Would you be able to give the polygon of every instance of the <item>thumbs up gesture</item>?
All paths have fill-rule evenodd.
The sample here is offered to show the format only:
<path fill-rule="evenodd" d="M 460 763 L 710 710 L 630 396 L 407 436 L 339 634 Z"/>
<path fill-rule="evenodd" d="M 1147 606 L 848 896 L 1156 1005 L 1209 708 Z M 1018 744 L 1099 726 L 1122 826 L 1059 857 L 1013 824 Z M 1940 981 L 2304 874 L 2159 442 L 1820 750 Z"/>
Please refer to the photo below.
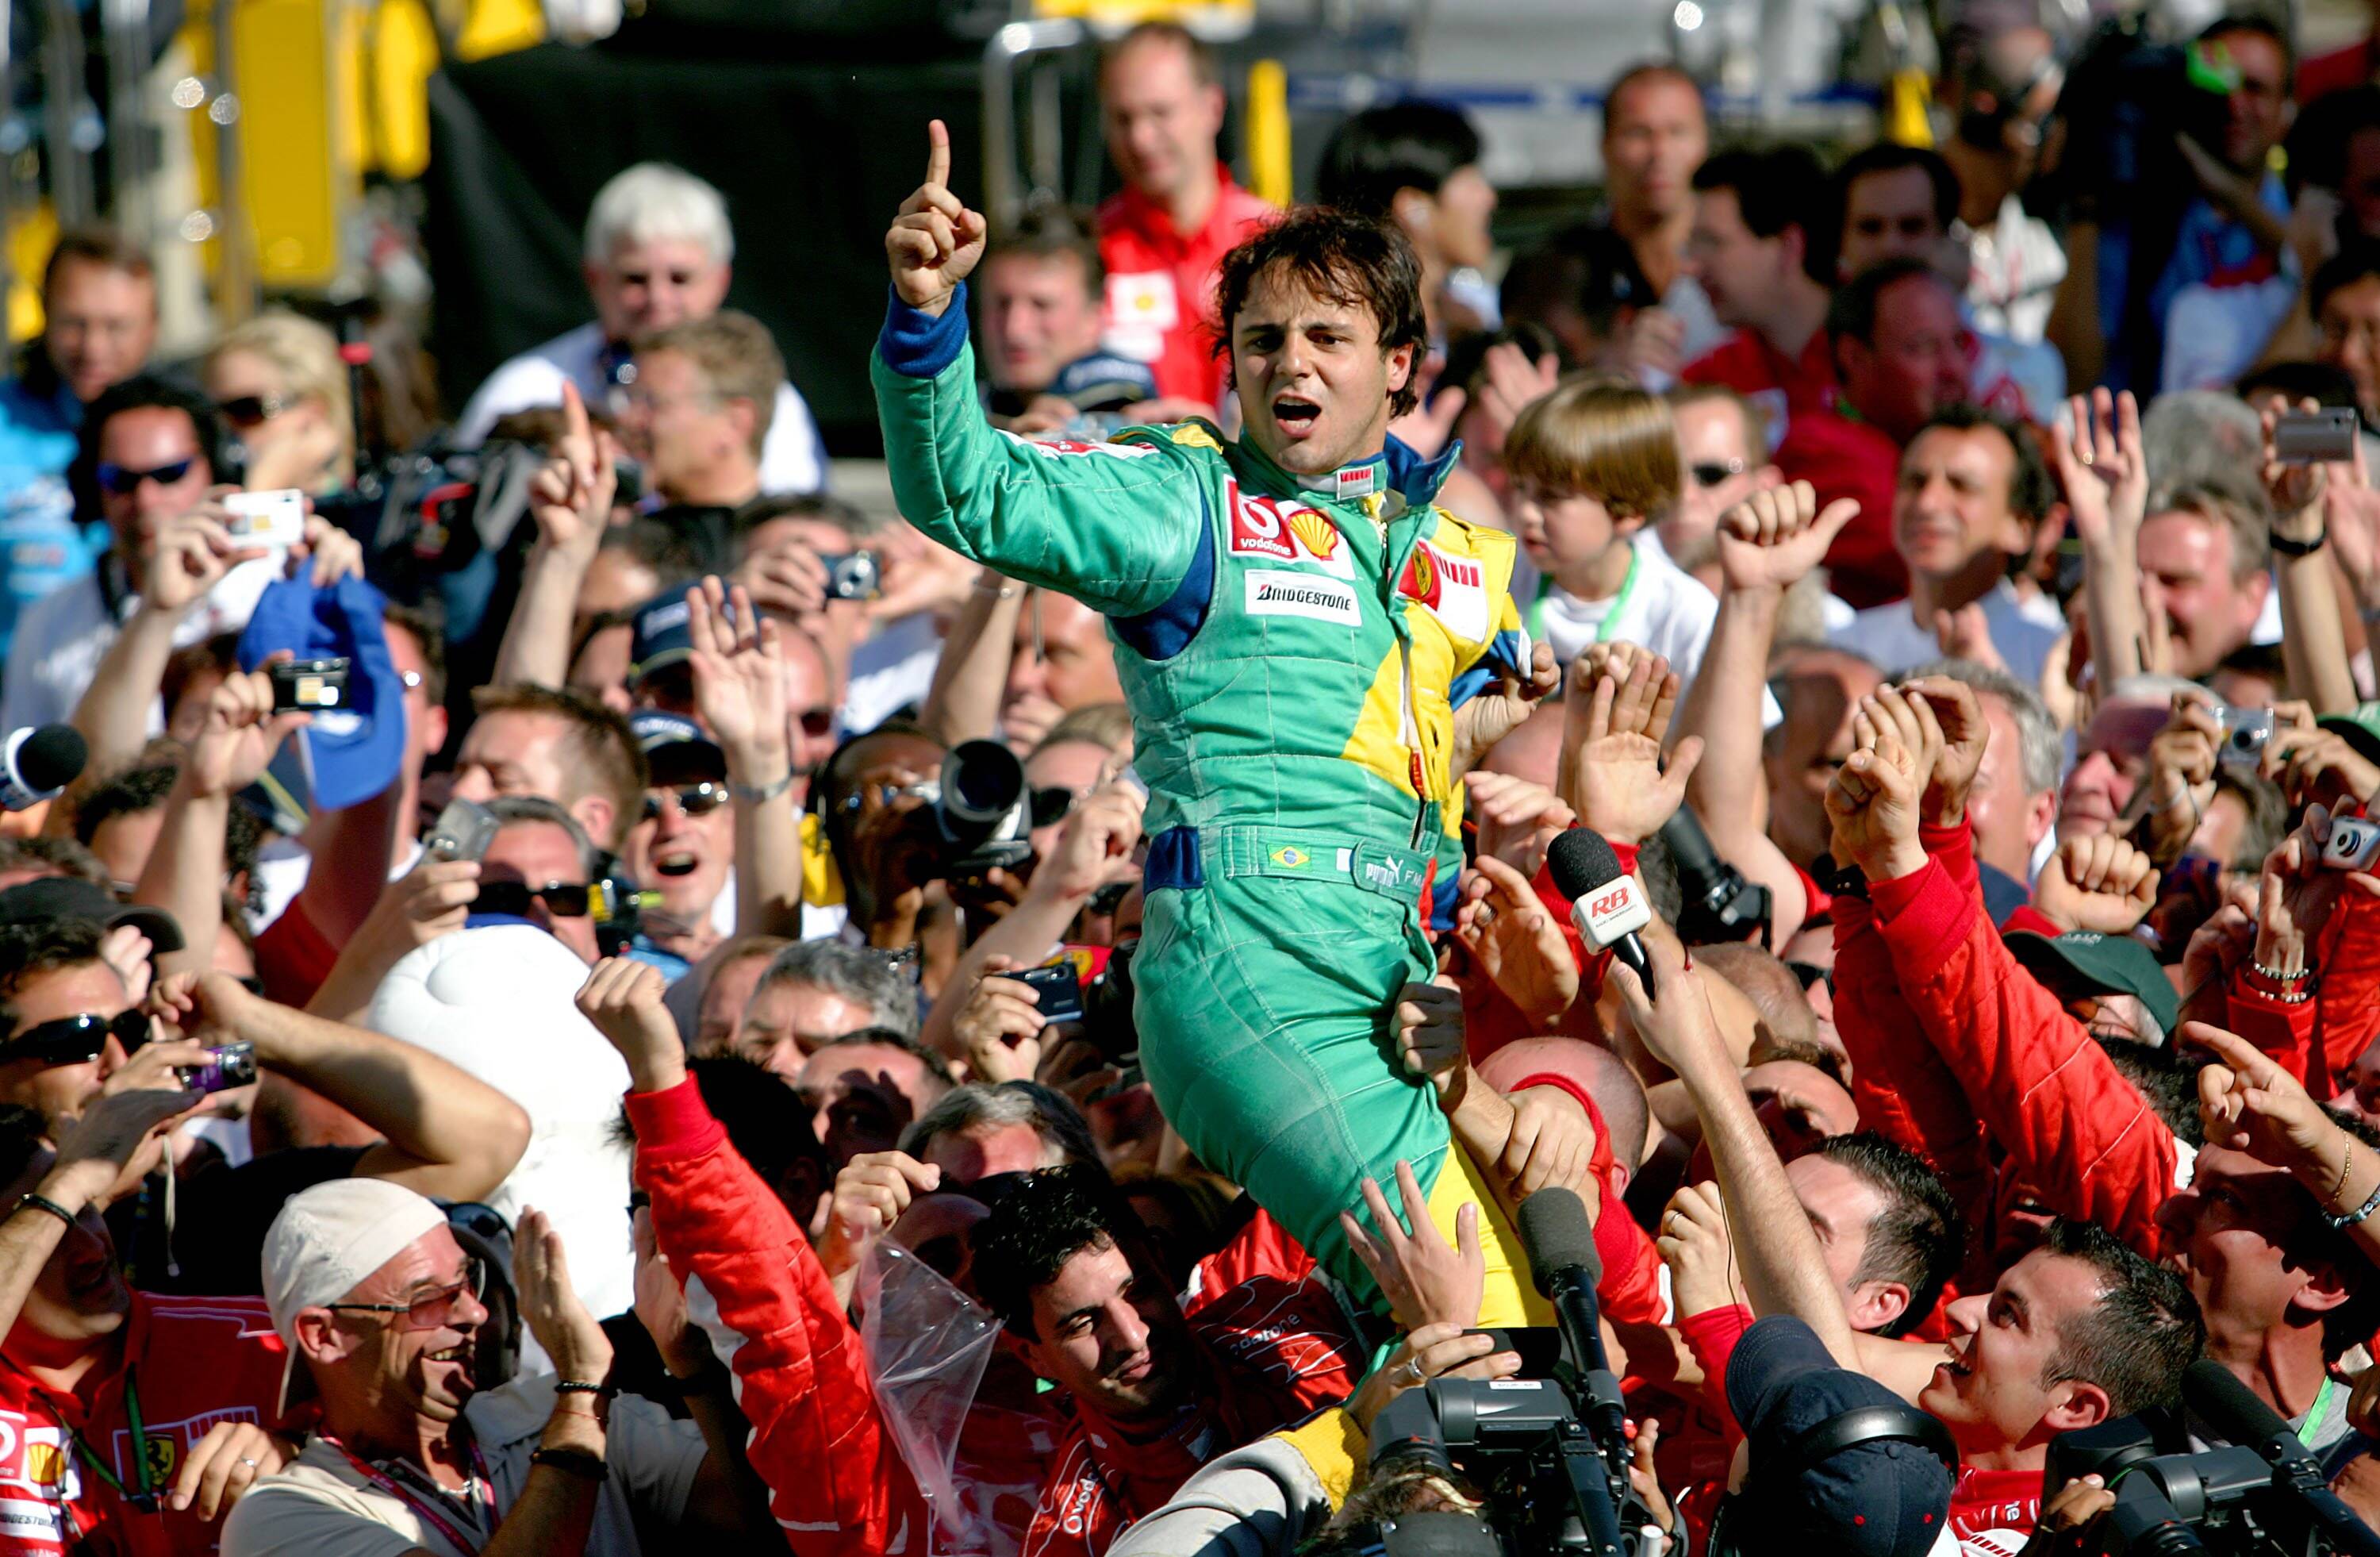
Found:
<path fill-rule="evenodd" d="M 951 295 L 982 258 L 988 232 L 984 216 L 965 207 L 947 187 L 951 163 L 949 133 L 942 120 L 929 123 L 929 152 L 925 182 L 904 203 L 886 237 L 886 251 L 895 290 L 904 301 L 921 311 L 938 314 L 946 308 Z"/>

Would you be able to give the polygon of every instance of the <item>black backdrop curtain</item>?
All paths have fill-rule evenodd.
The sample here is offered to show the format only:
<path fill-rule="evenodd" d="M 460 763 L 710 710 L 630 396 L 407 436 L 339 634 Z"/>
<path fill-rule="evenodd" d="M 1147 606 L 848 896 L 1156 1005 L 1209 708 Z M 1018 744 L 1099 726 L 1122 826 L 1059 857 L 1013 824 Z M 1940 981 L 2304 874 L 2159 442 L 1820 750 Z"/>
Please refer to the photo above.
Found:
<path fill-rule="evenodd" d="M 880 450 L 865 369 L 885 301 L 882 231 L 924 171 L 927 120 L 940 116 L 953 126 L 957 191 L 971 202 L 980 197 L 979 67 L 941 37 L 929 40 L 940 58 L 901 65 L 822 58 L 825 48 L 783 37 L 757 40 L 740 58 L 667 56 L 613 45 L 583 50 L 554 43 L 445 69 L 431 82 L 431 147 L 424 233 L 437 293 L 432 344 L 450 410 L 502 359 L 592 317 L 579 271 L 581 226 L 595 193 L 612 175 L 639 160 L 674 162 L 715 184 L 725 194 L 737 244 L 729 303 L 767 323 L 834 453 L 864 456 Z"/>

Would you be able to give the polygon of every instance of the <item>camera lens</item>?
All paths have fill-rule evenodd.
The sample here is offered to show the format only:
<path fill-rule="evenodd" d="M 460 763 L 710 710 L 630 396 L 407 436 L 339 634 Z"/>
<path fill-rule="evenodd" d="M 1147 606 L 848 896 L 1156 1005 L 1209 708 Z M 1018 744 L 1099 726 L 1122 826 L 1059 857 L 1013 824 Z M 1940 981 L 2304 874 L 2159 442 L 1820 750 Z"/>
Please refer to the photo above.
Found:
<path fill-rule="evenodd" d="M 961 821 L 985 825 L 996 824 L 1015 809 L 1025 794 L 1026 783 L 1022 761 L 1004 746 L 990 740 L 965 741 L 949 753 L 942 769 L 941 809 L 946 816 Z"/>

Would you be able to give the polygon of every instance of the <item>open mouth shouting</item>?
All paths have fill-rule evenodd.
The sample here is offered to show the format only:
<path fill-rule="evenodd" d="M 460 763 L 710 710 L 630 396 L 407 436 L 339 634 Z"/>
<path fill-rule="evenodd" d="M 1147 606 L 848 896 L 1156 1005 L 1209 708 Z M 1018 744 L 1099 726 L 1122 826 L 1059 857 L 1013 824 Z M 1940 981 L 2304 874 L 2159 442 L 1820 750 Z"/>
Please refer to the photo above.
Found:
<path fill-rule="evenodd" d="M 693 874 L 698 868 L 700 861 L 698 856 L 688 848 L 671 848 L 656 852 L 653 860 L 653 868 L 659 875 L 670 878 L 683 878 Z"/>
<path fill-rule="evenodd" d="M 1284 393 L 1275 396 L 1271 403 L 1271 411 L 1276 424 L 1288 439 L 1299 442 L 1311 435 L 1318 422 L 1322 408 L 1313 400 L 1293 393 Z"/>

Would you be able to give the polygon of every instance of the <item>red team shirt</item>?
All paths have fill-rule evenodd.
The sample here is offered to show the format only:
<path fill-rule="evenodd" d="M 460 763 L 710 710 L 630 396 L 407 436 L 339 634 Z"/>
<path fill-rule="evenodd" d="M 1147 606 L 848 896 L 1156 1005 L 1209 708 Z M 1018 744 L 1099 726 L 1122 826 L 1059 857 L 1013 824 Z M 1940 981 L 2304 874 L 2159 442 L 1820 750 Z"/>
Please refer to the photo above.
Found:
<path fill-rule="evenodd" d="M 53 1395 L 0 1356 L 0 1554 L 37 1553 L 55 1557 L 84 1543 L 102 1557 L 150 1557 L 215 1551 L 221 1521 L 201 1523 L 192 1513 L 140 1513 L 131 1508 L 76 1449 L 76 1440 L 125 1488 L 137 1491 L 140 1483 L 127 1402 L 128 1384 L 138 1402 L 154 1490 L 167 1491 L 192 1447 L 221 1420 L 275 1423 L 285 1355 L 261 1298 L 168 1296 L 136 1293 L 118 1344 L 73 1394 Z"/>
<path fill-rule="evenodd" d="M 1219 163 L 1217 196 L 1204 226 L 1187 235 L 1177 233 L 1169 212 L 1129 187 L 1101 205 L 1098 213 L 1099 244 L 1106 276 L 1104 347 L 1119 355 L 1150 363 L 1159 395 L 1184 397 L 1217 406 L 1224 387 L 1224 370 L 1215 354 L 1213 306 L 1218 267 L 1223 256 L 1277 212 L 1269 203 L 1239 187 Z"/>

